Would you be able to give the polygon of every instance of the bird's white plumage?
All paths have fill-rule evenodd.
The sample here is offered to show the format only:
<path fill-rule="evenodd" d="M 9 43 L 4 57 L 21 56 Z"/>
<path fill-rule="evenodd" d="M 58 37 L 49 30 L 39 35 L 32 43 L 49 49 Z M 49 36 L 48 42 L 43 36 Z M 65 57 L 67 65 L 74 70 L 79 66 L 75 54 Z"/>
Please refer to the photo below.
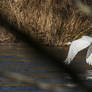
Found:
<path fill-rule="evenodd" d="M 69 48 L 69 52 L 67 58 L 66 58 L 65 63 L 70 63 L 72 61 L 78 52 L 84 49 L 91 45 L 92 42 L 92 38 L 88 36 L 82 36 L 80 39 L 77 40 L 75 40 L 71 42 L 70 48 Z M 91 60 L 90 60 L 92 58 L 91 52 L 92 52 L 92 50 L 91 50 L 91 52 L 88 52 L 88 54 L 87 54 L 87 63 L 89 63 L 89 65 Z M 91 56 L 90 59 L 89 56 Z M 92 48 L 89 48 L 92 49 Z M 90 53 L 90 55 L 89 54 Z M 89 58 L 89 59 L 88 59 Z"/>
<path fill-rule="evenodd" d="M 86 62 L 90 65 L 92 65 L 92 43 L 88 49 L 86 57 Z"/>

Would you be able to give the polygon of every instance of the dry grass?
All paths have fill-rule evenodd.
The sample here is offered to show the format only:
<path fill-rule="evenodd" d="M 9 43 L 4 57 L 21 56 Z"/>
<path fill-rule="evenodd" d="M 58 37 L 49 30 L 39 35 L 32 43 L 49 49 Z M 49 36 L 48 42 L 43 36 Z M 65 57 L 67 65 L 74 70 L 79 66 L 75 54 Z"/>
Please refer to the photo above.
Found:
<path fill-rule="evenodd" d="M 76 39 L 85 34 L 91 35 L 92 31 L 92 19 L 78 9 L 78 7 L 71 1 L 73 0 L 1 0 L 0 3 L 0 12 L 2 12 L 3 16 L 7 17 L 9 21 L 18 27 L 24 29 L 25 33 L 32 34 L 36 39 L 40 40 L 43 44 L 53 46 L 51 45 L 57 46 L 61 46 L 65 45 L 65 43 L 74 39 Z M 81 0 L 84 1 L 89 1 L 85 3 L 89 3 L 91 7 L 91 0 Z"/>

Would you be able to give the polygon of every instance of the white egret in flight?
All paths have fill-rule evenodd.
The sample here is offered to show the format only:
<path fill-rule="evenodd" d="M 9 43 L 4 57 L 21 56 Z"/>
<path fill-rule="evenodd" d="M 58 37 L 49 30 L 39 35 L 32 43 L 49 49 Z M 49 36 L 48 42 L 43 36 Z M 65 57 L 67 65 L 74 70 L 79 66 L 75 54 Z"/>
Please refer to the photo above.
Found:
<path fill-rule="evenodd" d="M 72 41 L 73 42 L 69 42 L 70 46 L 67 58 L 66 57 L 65 63 L 68 63 L 69 64 L 74 58 L 77 54 L 77 53 L 86 48 L 89 47 L 87 53 L 86 58 L 86 62 L 90 65 L 92 65 L 92 37 L 86 36 L 82 36 L 80 39 Z"/>

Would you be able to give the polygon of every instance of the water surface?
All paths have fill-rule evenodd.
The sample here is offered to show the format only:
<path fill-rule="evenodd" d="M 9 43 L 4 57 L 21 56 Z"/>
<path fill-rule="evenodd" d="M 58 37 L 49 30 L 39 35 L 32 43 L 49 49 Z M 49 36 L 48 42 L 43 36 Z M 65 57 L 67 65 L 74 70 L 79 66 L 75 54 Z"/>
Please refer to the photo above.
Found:
<path fill-rule="evenodd" d="M 80 91 L 72 81 L 71 77 L 65 73 L 61 73 L 63 72 L 57 68 L 52 64 L 47 62 L 47 59 L 44 59 L 36 53 L 33 49 L 26 45 L 22 44 L 0 44 L 0 71 L 10 72 L 14 72 L 23 74 L 27 76 L 31 76 L 37 82 L 41 82 L 50 84 L 51 87 L 54 88 L 61 90 L 63 91 L 61 92 L 69 92 L 73 91 L 77 92 Z M 27 91 L 38 92 L 49 92 L 49 90 L 44 90 L 40 89 L 35 86 L 18 81 L 12 81 L 8 79 L 4 76 L 0 76 L 0 89 L 1 91 L 6 90 L 13 90 L 22 91 L 29 92 Z M 91 66 L 87 65 L 85 61 L 86 50 L 82 51 L 84 52 L 79 53 L 75 59 L 74 58 L 74 62 L 71 62 L 70 67 L 76 67 L 78 69 L 78 73 L 80 77 L 82 77 L 83 80 L 86 80 L 86 82 L 88 86 L 92 86 L 92 73 Z M 53 48 L 47 48 L 49 49 L 55 53 L 58 57 L 60 57 L 62 56 L 61 53 L 63 51 L 65 55 L 63 55 L 64 57 L 65 58 L 67 54 L 68 48 L 57 48 L 59 49 Z"/>

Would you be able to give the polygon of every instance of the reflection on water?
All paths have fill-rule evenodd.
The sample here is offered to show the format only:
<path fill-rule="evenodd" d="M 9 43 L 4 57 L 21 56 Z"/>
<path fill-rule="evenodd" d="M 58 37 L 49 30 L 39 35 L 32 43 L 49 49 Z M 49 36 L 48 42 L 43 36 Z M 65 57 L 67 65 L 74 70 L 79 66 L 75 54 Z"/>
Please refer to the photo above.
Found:
<path fill-rule="evenodd" d="M 48 63 L 46 59 L 41 59 L 41 57 L 39 57 L 33 49 L 29 50 L 29 47 L 21 45 L 11 45 L 11 47 L 4 45 L 5 46 L 0 45 L 0 71 L 13 72 L 15 72 L 23 74 L 27 76 L 31 76 L 36 82 L 40 82 L 49 83 L 50 87 L 55 88 L 53 89 L 61 90 L 57 92 L 73 92 L 77 92 L 81 91 L 76 87 L 76 85 L 71 82 L 71 78 L 65 73 L 62 73 L 61 70 L 58 69 L 50 63 Z M 6 78 L 7 77 L 1 76 L 0 77 L 0 90 L 19 90 L 28 92 L 32 91 L 33 92 L 50 92 L 47 90 L 42 90 L 38 88 L 35 86 L 23 83 L 24 82 L 16 81 L 11 81 Z M 92 72 L 91 68 L 88 67 L 91 67 L 87 65 L 86 62 L 80 62 L 80 61 L 82 57 L 82 61 L 85 61 L 84 54 L 82 56 L 79 52 L 80 55 L 74 60 L 78 60 L 75 62 L 71 62 L 71 67 L 73 66 L 78 68 L 78 70 L 79 76 L 83 78 L 83 80 L 86 79 L 86 83 L 90 86 L 92 86 Z M 56 52 L 57 53 L 59 50 Z M 59 55 L 61 56 L 60 53 Z M 55 90 L 53 91 L 55 92 Z M 61 75 L 63 76 L 60 76 Z"/>

